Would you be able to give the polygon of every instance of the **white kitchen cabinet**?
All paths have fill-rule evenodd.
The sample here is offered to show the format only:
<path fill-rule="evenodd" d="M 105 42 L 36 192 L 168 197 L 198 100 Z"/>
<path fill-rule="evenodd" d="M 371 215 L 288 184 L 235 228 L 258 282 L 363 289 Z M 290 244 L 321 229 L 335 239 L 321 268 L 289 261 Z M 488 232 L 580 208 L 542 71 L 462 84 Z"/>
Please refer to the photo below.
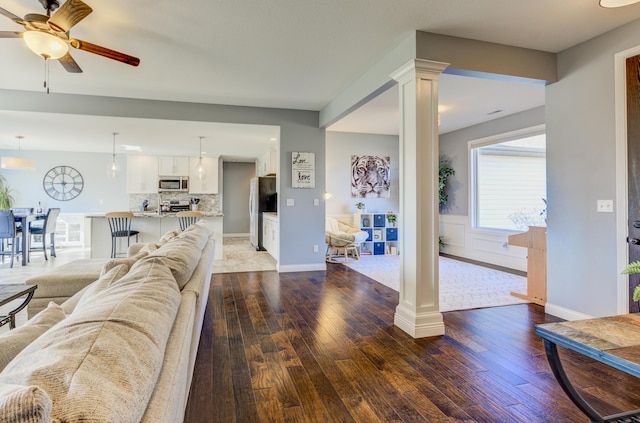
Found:
<path fill-rule="evenodd" d="M 129 194 L 140 193 L 158 193 L 158 156 L 149 156 L 127 155 L 127 186 Z"/>
<path fill-rule="evenodd" d="M 269 148 L 258 160 L 258 176 L 263 176 L 270 175 L 278 173 L 278 157 L 276 148 Z"/>
<path fill-rule="evenodd" d="M 189 161 L 189 194 L 217 194 L 219 191 L 218 183 L 219 161 L 218 157 L 202 157 L 203 163 L 206 169 L 206 177 L 204 181 L 200 181 L 197 174 L 196 169 L 198 165 L 199 159 L 198 157 L 191 157 Z"/>
<path fill-rule="evenodd" d="M 263 246 L 276 261 L 278 261 L 279 255 L 279 222 L 277 214 L 273 213 L 263 213 Z"/>
<path fill-rule="evenodd" d="M 158 159 L 158 174 L 161 176 L 189 176 L 189 157 L 173 156 L 160 156 Z"/>

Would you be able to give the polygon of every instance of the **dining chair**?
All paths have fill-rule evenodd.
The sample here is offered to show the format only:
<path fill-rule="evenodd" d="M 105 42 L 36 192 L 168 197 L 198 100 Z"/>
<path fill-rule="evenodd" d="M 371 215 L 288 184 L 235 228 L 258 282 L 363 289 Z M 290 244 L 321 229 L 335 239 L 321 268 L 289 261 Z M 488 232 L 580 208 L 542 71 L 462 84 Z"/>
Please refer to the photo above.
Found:
<path fill-rule="evenodd" d="M 11 210 L 0 210 L 0 254 L 2 257 L 2 262 L 3 264 L 5 255 L 11 255 L 11 260 L 10 267 L 13 268 L 14 258 L 16 253 L 15 249 L 18 244 L 15 217 Z M 11 243 L 5 242 L 11 239 Z M 10 247 L 10 252 L 6 249 Z"/>
<path fill-rule="evenodd" d="M 30 247 L 28 251 L 43 251 L 45 260 L 48 260 L 47 254 L 46 249 L 47 251 L 47 235 L 49 235 L 50 241 L 51 256 L 56 258 L 55 243 L 55 232 L 57 220 L 61 210 L 60 208 L 49 208 L 44 219 L 41 219 L 42 225 L 37 221 L 31 224 L 28 230 L 30 236 L 36 235 L 41 236 L 42 242 L 42 247 Z"/>
<path fill-rule="evenodd" d="M 119 254 L 127 254 L 125 253 L 117 253 L 117 242 L 118 238 L 126 238 L 128 247 L 130 244 L 130 238 L 135 235 L 136 239 L 136 242 L 138 242 L 139 231 L 135 230 L 131 230 L 131 223 L 134 215 L 130 212 L 110 212 L 105 215 L 108 221 L 111 233 L 111 239 L 112 243 L 111 248 L 111 258 L 115 258 Z"/>
<path fill-rule="evenodd" d="M 176 213 L 177 218 L 178 217 L 180 228 L 183 231 L 190 226 L 198 221 L 202 217 L 202 213 L 198 211 L 184 211 Z"/>

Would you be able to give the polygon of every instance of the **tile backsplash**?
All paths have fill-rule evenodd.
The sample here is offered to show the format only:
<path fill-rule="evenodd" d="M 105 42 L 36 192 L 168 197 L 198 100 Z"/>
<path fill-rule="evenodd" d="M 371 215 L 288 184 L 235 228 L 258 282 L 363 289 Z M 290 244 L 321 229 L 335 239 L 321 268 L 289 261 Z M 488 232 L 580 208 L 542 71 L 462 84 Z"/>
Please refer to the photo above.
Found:
<path fill-rule="evenodd" d="M 221 197 L 220 194 L 197 194 L 166 192 L 168 193 L 148 194 L 129 194 L 129 209 L 134 212 L 141 211 L 142 204 L 144 200 L 148 200 L 148 211 L 156 211 L 159 203 L 159 197 L 161 201 L 175 201 L 186 200 L 188 201 L 192 198 L 199 198 L 198 210 L 207 213 L 222 213 Z"/>

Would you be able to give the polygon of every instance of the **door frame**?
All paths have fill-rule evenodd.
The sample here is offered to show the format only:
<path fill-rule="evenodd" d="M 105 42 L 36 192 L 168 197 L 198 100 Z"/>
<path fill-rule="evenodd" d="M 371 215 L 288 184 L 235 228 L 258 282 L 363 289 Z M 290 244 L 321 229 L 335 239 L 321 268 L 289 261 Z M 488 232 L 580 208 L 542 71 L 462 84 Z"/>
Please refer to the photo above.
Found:
<path fill-rule="evenodd" d="M 616 238 L 617 252 L 616 256 L 617 282 L 617 314 L 625 314 L 629 313 L 629 301 L 628 276 L 620 272 L 628 263 L 628 245 L 626 240 L 628 233 L 628 177 L 627 154 L 627 124 L 626 101 L 626 59 L 640 54 L 640 45 L 615 54 L 614 70 L 615 74 L 615 124 L 616 168 Z"/>

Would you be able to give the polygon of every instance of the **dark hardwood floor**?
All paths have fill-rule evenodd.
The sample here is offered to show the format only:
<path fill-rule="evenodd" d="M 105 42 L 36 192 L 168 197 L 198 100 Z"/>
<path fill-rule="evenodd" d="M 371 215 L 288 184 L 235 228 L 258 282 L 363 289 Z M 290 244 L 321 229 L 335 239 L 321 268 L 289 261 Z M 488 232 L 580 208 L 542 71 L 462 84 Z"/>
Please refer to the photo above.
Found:
<path fill-rule="evenodd" d="M 542 307 L 528 304 L 444 313 L 447 334 L 440 337 L 414 339 L 392 325 L 398 296 L 396 292 L 342 265 L 331 265 L 326 272 L 277 273 L 257 272 L 214 275 L 199 349 L 185 422 L 391 422 L 586 422 L 587 418 L 569 401 L 551 373 L 545 357 L 541 339 L 534 334 L 534 324 L 559 320 L 545 314 Z M 640 406 L 640 381 L 571 351 L 562 350 L 567 372 L 586 398 L 607 414 Z"/>

